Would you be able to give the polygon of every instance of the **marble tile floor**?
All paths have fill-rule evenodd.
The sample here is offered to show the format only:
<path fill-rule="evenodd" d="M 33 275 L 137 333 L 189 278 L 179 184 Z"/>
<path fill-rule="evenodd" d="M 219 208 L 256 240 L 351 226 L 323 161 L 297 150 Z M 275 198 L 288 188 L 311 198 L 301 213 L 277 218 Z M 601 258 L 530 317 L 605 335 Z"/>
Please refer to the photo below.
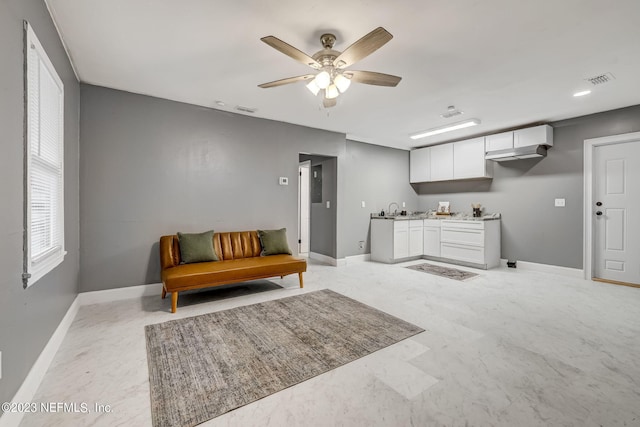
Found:
<path fill-rule="evenodd" d="M 367 262 L 337 268 L 310 261 L 304 289 L 297 288 L 297 276 L 271 280 L 282 289 L 268 283 L 256 287 L 260 292 L 242 292 L 232 297 L 216 290 L 197 295 L 180 297 L 178 313 L 169 314 L 169 299 L 161 300 L 161 296 L 82 306 L 33 401 L 38 402 L 87 402 L 92 413 L 37 413 L 24 416 L 21 426 L 151 426 L 148 374 L 143 325 L 329 288 L 425 328 L 423 333 L 209 421 L 201 426 L 624 426 L 640 426 L 640 289 L 612 285 L 545 273 L 503 268 L 478 272 L 480 276 L 461 282 L 404 268 L 408 264 L 389 265 Z M 95 404 L 110 405 L 111 412 L 94 412 Z"/>

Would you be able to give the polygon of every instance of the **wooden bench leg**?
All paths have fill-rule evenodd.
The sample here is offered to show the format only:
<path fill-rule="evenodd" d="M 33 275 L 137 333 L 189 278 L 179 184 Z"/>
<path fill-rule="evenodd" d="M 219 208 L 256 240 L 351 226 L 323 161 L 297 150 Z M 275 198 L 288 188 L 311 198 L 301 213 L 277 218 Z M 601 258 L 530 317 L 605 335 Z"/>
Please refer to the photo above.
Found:
<path fill-rule="evenodd" d="M 303 288 L 304 287 L 303 278 L 303 274 L 301 271 L 299 274 L 299 278 L 300 288 Z"/>
<path fill-rule="evenodd" d="M 165 288 L 163 284 L 161 299 L 162 298 L 163 300 L 166 296 L 166 292 L 167 293 Z"/>
<path fill-rule="evenodd" d="M 171 312 L 174 313 L 175 313 L 177 309 L 178 293 L 177 291 L 173 291 L 171 297 Z"/>

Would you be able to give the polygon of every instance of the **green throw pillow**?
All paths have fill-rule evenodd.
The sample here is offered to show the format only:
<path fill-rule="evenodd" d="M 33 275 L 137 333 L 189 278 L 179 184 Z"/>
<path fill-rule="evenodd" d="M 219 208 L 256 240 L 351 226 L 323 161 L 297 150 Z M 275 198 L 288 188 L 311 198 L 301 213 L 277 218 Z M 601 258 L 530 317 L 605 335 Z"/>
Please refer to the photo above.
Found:
<path fill-rule="evenodd" d="M 262 250 L 261 255 L 263 256 L 281 254 L 292 254 L 287 242 L 286 231 L 286 227 L 278 230 L 258 230 L 258 234 L 261 242 Z"/>
<path fill-rule="evenodd" d="M 213 238 L 214 230 L 202 233 L 177 233 L 179 243 L 181 259 L 182 263 L 192 263 L 212 261 L 219 261 L 213 246 Z"/>

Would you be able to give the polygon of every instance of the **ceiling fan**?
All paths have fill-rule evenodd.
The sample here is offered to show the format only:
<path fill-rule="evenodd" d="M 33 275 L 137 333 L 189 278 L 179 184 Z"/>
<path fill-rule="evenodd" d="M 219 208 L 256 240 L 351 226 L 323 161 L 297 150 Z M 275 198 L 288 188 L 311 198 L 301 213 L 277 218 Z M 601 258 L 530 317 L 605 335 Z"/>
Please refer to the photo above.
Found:
<path fill-rule="evenodd" d="M 367 71 L 345 70 L 350 66 L 374 52 L 394 37 L 382 27 L 378 27 L 341 52 L 332 49 L 336 39 L 335 35 L 328 33 L 320 37 L 323 49 L 310 56 L 274 36 L 268 36 L 261 38 L 263 42 L 297 61 L 309 66 L 319 73 L 296 76 L 261 84 L 260 88 L 269 88 L 304 81 L 309 81 L 307 87 L 314 95 L 323 92 L 323 106 L 327 108 L 335 106 L 340 93 L 344 93 L 352 82 L 381 86 L 396 87 L 402 77 L 375 72 Z"/>

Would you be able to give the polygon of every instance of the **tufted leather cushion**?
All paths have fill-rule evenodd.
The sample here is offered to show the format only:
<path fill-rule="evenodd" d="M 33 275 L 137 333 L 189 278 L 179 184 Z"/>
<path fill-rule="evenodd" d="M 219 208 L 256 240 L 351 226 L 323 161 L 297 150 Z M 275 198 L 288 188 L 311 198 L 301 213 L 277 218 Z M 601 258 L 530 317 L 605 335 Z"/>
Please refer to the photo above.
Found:
<path fill-rule="evenodd" d="M 229 260 L 255 257 L 259 257 L 262 249 L 260 243 L 257 231 L 243 231 L 241 232 L 232 232 L 214 233 L 213 238 L 213 244 L 215 252 L 219 260 Z M 163 270 L 170 267 L 180 265 L 180 251 L 177 235 L 170 235 L 168 236 L 162 236 L 160 240 L 161 266 Z"/>

